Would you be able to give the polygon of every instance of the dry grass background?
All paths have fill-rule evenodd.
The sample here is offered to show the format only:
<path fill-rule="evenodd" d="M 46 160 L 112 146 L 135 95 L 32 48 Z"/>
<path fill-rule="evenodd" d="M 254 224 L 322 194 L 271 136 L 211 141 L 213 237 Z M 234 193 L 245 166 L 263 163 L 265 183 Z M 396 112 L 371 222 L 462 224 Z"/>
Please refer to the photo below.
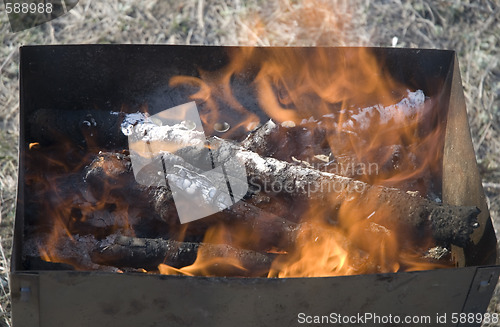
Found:
<path fill-rule="evenodd" d="M 411 47 L 453 49 L 458 52 L 474 144 L 493 219 L 500 224 L 500 45 L 500 0 L 475 0 L 424 1 L 386 0 L 375 1 L 361 0 L 280 0 L 272 2 L 261 0 L 151 0 L 147 1 L 115 0 L 98 1 L 80 0 L 79 4 L 68 14 L 44 25 L 16 33 L 10 31 L 6 13 L 0 11 L 0 214 L 0 326 L 11 326 L 8 282 L 9 261 L 14 217 L 17 165 L 18 105 L 18 78 L 19 46 L 27 44 L 110 43 L 249 45 L 359 45 L 390 46 L 397 40 L 396 47 Z M 489 309 L 499 311 L 499 296 L 494 296 Z"/>

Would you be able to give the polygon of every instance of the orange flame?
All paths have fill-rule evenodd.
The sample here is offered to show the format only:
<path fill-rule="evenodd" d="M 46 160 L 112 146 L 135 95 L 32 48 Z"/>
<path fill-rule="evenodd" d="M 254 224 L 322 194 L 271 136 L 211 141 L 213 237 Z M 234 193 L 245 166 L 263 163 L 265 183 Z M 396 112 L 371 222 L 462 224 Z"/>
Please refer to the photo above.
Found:
<path fill-rule="evenodd" d="M 160 264 L 158 268 L 161 274 L 185 275 L 190 276 L 222 276 L 226 275 L 231 276 L 245 276 L 250 271 L 242 265 L 236 254 L 229 252 L 227 256 L 219 257 L 213 255 L 209 249 L 209 246 L 214 244 L 223 245 L 232 245 L 231 241 L 235 236 L 221 224 L 210 228 L 206 233 L 202 244 L 198 250 L 196 261 L 191 265 L 178 269 L 172 267 L 165 264 Z"/>
<path fill-rule="evenodd" d="M 43 197 L 36 208 L 40 213 L 40 226 L 38 244 L 39 255 L 44 261 L 68 264 L 79 270 L 89 270 L 94 265 L 82 253 L 88 252 L 92 246 L 75 236 L 81 233 L 85 234 L 90 228 L 95 236 L 101 233 L 110 233 L 119 232 L 125 235 L 134 235 L 132 223 L 129 219 L 129 203 L 120 200 L 113 195 L 114 191 L 127 187 L 115 179 L 117 170 L 123 169 L 118 157 L 113 157 L 108 160 L 95 160 L 91 165 L 93 169 L 98 170 L 105 176 L 96 187 L 90 188 L 83 180 L 81 173 L 85 166 L 95 154 L 89 153 L 85 156 L 80 158 L 70 151 L 71 145 L 67 145 L 67 151 L 59 151 L 55 149 L 46 148 L 36 153 L 36 159 L 48 164 L 37 173 L 33 172 L 27 176 L 27 183 L 34 186 L 37 196 Z M 67 154 L 75 155 L 77 159 L 68 160 Z M 77 162 L 75 167 L 67 162 Z"/>
<path fill-rule="evenodd" d="M 277 123 L 294 122 L 285 126 L 299 126 L 312 119 L 321 121 L 335 164 L 322 166 L 327 171 L 350 164 L 357 168 L 343 174 L 369 183 L 419 192 L 423 197 L 434 193 L 432 182 L 439 178 L 442 149 L 443 130 L 440 125 L 423 128 L 435 104 L 420 91 L 411 91 L 392 78 L 380 64 L 379 60 L 368 48 L 347 48 L 334 51 L 321 48 L 293 52 L 277 48 L 255 51 L 252 47 L 233 51 L 230 64 L 218 72 L 200 72 L 201 78 L 174 76 L 169 85 L 177 86 L 187 83 L 198 86 L 199 90 L 191 96 L 194 100 L 208 102 L 214 110 L 204 117 L 206 122 L 220 119 L 216 104 L 220 96 L 235 109 L 254 119 L 249 110 L 238 103 L 231 90 L 231 80 L 237 79 L 238 75 L 259 63 L 253 82 L 259 105 Z M 424 257 L 425 251 L 435 245 L 429 237 L 417 239 L 390 219 L 395 214 L 390 206 L 377 204 L 375 193 L 338 202 L 333 195 L 326 203 L 309 203 L 309 208 L 301 216 L 301 222 L 314 227 L 300 231 L 292 249 L 274 249 L 279 253 L 269 272 L 270 277 L 330 276 L 432 269 L 453 265 L 447 258 L 438 262 Z M 241 269 L 241 263 L 230 259 L 209 257 L 201 251 L 194 265 L 177 270 L 164 265 L 160 266 L 160 273 L 203 275 L 207 267 L 224 263 L 231 266 L 223 275 L 231 274 L 231 269 Z M 251 231 L 247 235 L 239 233 L 231 235 L 246 247 L 259 248 Z M 207 235 L 204 242 L 213 243 L 213 239 Z M 375 171 L 366 171 L 373 163 Z"/>
<path fill-rule="evenodd" d="M 190 98 L 202 107 L 201 118 L 206 127 L 212 127 L 229 117 L 231 128 L 222 135 L 211 129 L 207 133 L 237 138 L 261 121 L 250 104 L 241 104 L 234 85 L 252 77 L 249 89 L 256 101 L 254 105 L 278 123 L 295 129 L 320 128 L 324 135 L 323 142 L 331 149 L 326 161 L 314 168 L 355 178 L 373 185 L 396 187 L 402 190 L 418 192 L 423 196 L 435 196 L 440 192 L 432 182 L 439 180 L 442 151 L 443 129 L 439 124 L 425 124 L 435 104 L 417 90 L 411 90 L 397 81 L 380 65 L 379 58 L 366 48 L 348 48 L 342 49 L 308 48 L 292 50 L 278 48 L 268 49 L 241 48 L 230 50 L 231 59 L 228 65 L 217 71 L 199 70 L 200 77 L 176 76 L 170 80 L 169 87 L 189 86 L 195 88 Z M 218 224 L 207 229 L 194 264 L 177 269 L 162 263 L 157 269 L 163 274 L 198 276 L 262 276 L 262 271 L 252 271 L 235 252 L 214 256 L 211 245 L 226 245 L 234 248 L 258 251 L 275 259 L 266 274 L 271 277 L 331 276 L 433 269 L 452 265 L 449 260 L 428 260 L 424 252 L 436 244 L 428 237 L 418 238 L 394 222 L 395 211 L 388 205 L 378 204 L 375 192 L 368 192 L 339 202 L 334 193 L 322 201 L 305 202 L 295 223 L 310 226 L 297 232 L 292 246 L 264 248 L 260 235 L 254 230 L 236 223 Z M 42 179 L 47 205 L 45 212 L 52 220 L 46 242 L 38 250 L 45 261 L 69 263 L 81 269 L 89 268 L 75 259 L 59 256 L 65 240 L 78 242 L 72 237 L 87 226 L 106 229 L 103 236 L 115 233 L 134 236 L 134 214 L 128 202 L 115 195 L 115 191 L 128 188 L 118 176 L 123 166 L 119 157 L 93 160 L 91 168 L 102 172 L 101 184 L 89 189 L 65 191 L 59 187 L 59 180 L 82 170 L 81 164 L 69 167 L 63 158 L 67 151 L 58 150 L 56 155 L 50 151 L 45 161 L 55 176 L 34 176 Z M 175 231 L 168 231 L 170 236 L 182 241 L 189 226 L 175 226 Z M 88 163 L 91 153 L 78 162 Z M 36 151 L 40 147 L 28 145 L 31 151 Z M 351 164 L 353 169 L 343 169 Z"/>

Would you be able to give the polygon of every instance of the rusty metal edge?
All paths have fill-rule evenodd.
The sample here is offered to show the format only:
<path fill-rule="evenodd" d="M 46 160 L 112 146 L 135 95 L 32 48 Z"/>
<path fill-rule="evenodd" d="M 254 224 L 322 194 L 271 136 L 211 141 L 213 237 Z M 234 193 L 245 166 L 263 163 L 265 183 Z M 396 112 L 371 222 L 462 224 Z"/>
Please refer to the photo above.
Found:
<path fill-rule="evenodd" d="M 452 68 L 447 77 L 447 84 L 451 85 L 443 156 L 443 179 L 442 184 L 443 202 L 455 205 L 468 205 L 478 207 L 481 211 L 478 219 L 480 226 L 471 236 L 472 242 L 462 251 L 459 247 L 453 249 L 460 266 L 483 265 L 497 264 L 496 237 L 492 225 L 481 180 L 478 169 L 469 126 L 458 60 L 455 53 Z"/>

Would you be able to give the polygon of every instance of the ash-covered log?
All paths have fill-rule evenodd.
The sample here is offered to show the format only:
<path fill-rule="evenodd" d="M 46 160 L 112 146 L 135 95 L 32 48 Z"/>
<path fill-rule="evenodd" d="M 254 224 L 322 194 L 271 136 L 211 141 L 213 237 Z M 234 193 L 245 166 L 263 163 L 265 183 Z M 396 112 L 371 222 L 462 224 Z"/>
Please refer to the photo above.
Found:
<path fill-rule="evenodd" d="M 282 218 L 278 214 L 290 210 L 290 205 L 285 208 L 285 204 L 274 196 L 269 196 L 253 194 L 248 196 L 244 201 L 239 201 L 234 204 L 221 202 L 221 212 L 210 217 L 191 223 L 188 232 L 202 235 L 210 224 L 222 221 L 229 223 L 242 223 L 250 231 L 260 236 L 259 250 L 275 247 L 287 248 L 293 244 L 296 234 L 303 226 L 287 219 Z M 141 202 L 133 206 L 142 207 L 145 202 L 150 211 L 149 216 L 144 218 L 146 224 L 153 224 L 157 219 L 153 217 L 159 217 L 168 224 L 170 233 L 176 229 L 180 228 L 178 218 L 170 189 L 156 186 L 146 187 L 135 182 L 132 172 L 129 155 L 102 152 L 98 155 L 90 165 L 86 167 L 85 175 L 91 189 L 99 192 L 101 184 L 116 183 L 118 191 L 122 190 L 124 200 L 130 199 L 131 203 Z M 170 153 L 163 153 L 162 156 L 166 165 L 166 173 L 172 176 L 171 180 L 175 182 L 177 187 L 200 195 L 197 199 L 208 205 L 217 205 L 221 197 L 220 193 L 210 191 L 217 188 L 212 181 L 200 174 L 200 170 L 186 162 L 182 158 Z M 224 175 L 217 180 L 224 181 Z M 230 201 L 230 199 L 223 197 L 221 198 Z M 116 191 L 114 196 L 119 197 Z M 169 234 L 165 231 L 164 236 Z M 224 205 L 228 205 L 227 209 Z"/>
<path fill-rule="evenodd" d="M 267 254 L 238 248 L 225 244 L 198 243 L 188 242 L 180 242 L 171 240 L 136 238 L 123 236 L 119 236 L 110 243 L 106 240 L 93 251 L 91 255 L 92 261 L 97 264 L 121 267 L 143 268 L 147 270 L 156 270 L 159 264 L 163 263 L 176 268 L 180 268 L 194 263 L 200 249 L 203 249 L 204 256 L 208 258 L 235 258 L 248 273 L 247 277 L 252 277 L 263 276 L 268 272 L 275 255 Z"/>
<path fill-rule="evenodd" d="M 219 149 L 220 155 L 213 155 L 219 157 L 227 157 L 229 153 L 237 158 L 246 166 L 249 181 L 264 188 L 270 185 L 279 185 L 289 193 L 315 200 L 333 200 L 341 202 L 354 197 L 359 199 L 361 205 L 372 199 L 376 199 L 374 209 L 389 205 L 392 209 L 392 214 L 387 218 L 396 225 L 400 224 L 415 228 L 431 227 L 432 235 L 437 242 L 445 244 L 451 243 L 462 247 L 468 244 L 470 235 L 477 226 L 477 217 L 480 211 L 477 207 L 455 206 L 433 202 L 414 193 L 404 192 L 398 189 L 372 185 L 349 178 L 326 172 L 322 172 L 311 168 L 299 166 L 271 158 L 263 158 L 253 152 L 245 150 L 240 147 L 232 146 L 227 142 L 223 142 Z"/>
<path fill-rule="evenodd" d="M 334 113 L 326 114 L 321 117 L 312 117 L 297 124 L 290 122 L 277 123 L 271 120 L 247 136 L 241 145 L 248 150 L 256 152 L 264 156 L 268 156 L 287 161 L 287 157 L 305 155 L 313 156 L 319 154 L 331 147 L 325 143 L 328 133 L 348 132 L 350 136 L 361 134 L 370 130 L 375 125 L 387 128 L 400 128 L 424 119 L 428 113 L 432 104 L 430 99 L 425 97 L 424 93 L 420 90 L 413 92 L 409 91 L 398 103 L 387 106 L 377 105 L 363 108 L 349 107 Z M 330 148 L 334 150 L 340 145 L 336 144 Z"/>
<path fill-rule="evenodd" d="M 392 215 L 388 218 L 390 223 L 395 225 L 400 224 L 411 228 L 422 229 L 429 228 L 433 236 L 438 243 L 447 245 L 451 243 L 460 246 L 465 246 L 469 241 L 470 235 L 477 225 L 476 217 L 480 213 L 476 207 L 464 207 L 447 205 L 434 202 L 421 197 L 413 193 L 404 192 L 397 189 L 371 185 L 352 179 L 302 166 L 295 165 L 272 158 L 264 158 L 253 152 L 246 150 L 227 141 L 214 138 L 211 143 L 217 145 L 211 148 L 212 157 L 215 162 L 224 163 L 229 158 L 233 157 L 238 159 L 240 163 L 246 167 L 248 179 L 251 185 L 265 191 L 268 186 L 279 186 L 279 190 L 297 198 L 304 198 L 321 201 L 334 199 L 338 203 L 354 197 L 360 200 L 360 205 L 368 199 L 375 199 L 374 210 L 381 206 L 389 206 L 392 210 Z M 260 219 L 262 214 L 261 210 L 255 210 L 255 205 L 239 202 L 224 211 L 233 213 L 230 217 L 240 217 L 259 226 L 263 220 L 265 227 L 278 226 L 278 230 L 284 230 L 286 235 L 297 229 L 297 225 L 282 219 Z M 200 187 L 213 187 L 201 178 L 196 184 Z M 194 178 L 196 174 L 183 167 L 176 167 L 186 175 L 191 174 Z M 196 151 L 191 151 L 190 156 L 195 155 Z"/>
<path fill-rule="evenodd" d="M 417 163 L 415 155 L 411 151 L 411 146 L 408 150 L 403 145 L 397 144 L 388 145 L 366 150 L 361 157 L 351 149 L 346 149 L 334 155 L 327 141 L 327 130 L 324 125 L 317 121 L 308 122 L 295 126 L 289 126 L 269 120 L 249 135 L 241 143 L 241 147 L 265 157 L 270 157 L 292 163 L 296 163 L 323 171 L 330 172 L 343 176 L 369 181 L 371 177 L 380 178 L 380 174 L 389 175 L 402 170 L 417 169 Z"/>
<path fill-rule="evenodd" d="M 398 189 L 372 185 L 359 181 L 334 174 L 292 164 L 272 158 L 263 158 L 256 153 L 245 149 L 228 141 L 213 137 L 210 141 L 211 147 L 211 160 L 219 165 L 236 161 L 228 159 L 235 158 L 246 167 L 248 182 L 253 186 L 262 189 L 278 189 L 291 195 L 321 201 L 334 199 L 341 202 L 354 196 L 366 200 L 375 198 L 375 209 L 380 206 L 390 205 L 393 214 L 389 217 L 390 223 L 405 225 L 412 228 L 430 228 L 436 241 L 443 244 L 451 243 L 462 247 L 468 244 L 470 235 L 477 226 L 477 216 L 480 210 L 475 207 L 464 207 L 448 205 L 431 201 L 413 193 L 404 192 Z M 196 160 L 205 155 L 204 151 L 197 157 L 195 148 L 190 147 L 189 158 L 184 157 L 185 161 Z"/>
<path fill-rule="evenodd" d="M 330 157 L 330 147 L 326 140 L 326 136 L 327 132 L 323 125 L 315 121 L 297 125 L 284 123 L 280 124 L 273 121 L 269 120 L 250 134 L 241 142 L 241 147 L 265 157 L 271 157 L 284 161 L 291 162 L 296 159 L 304 162 L 308 164 L 325 164 L 325 162 L 317 159 L 318 156 Z"/>

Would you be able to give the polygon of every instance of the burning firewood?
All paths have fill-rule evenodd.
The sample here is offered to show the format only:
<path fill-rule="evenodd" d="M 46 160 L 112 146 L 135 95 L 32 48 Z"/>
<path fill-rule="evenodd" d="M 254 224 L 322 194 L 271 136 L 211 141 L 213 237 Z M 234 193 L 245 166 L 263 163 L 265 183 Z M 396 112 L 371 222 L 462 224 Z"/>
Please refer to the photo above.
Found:
<path fill-rule="evenodd" d="M 95 270 L 115 272 L 119 269 L 106 264 L 100 265 L 92 261 L 90 255 L 98 241 L 91 235 L 77 235 L 67 236 L 59 238 L 55 244 L 51 244 L 49 235 L 43 234 L 38 235 L 27 238 L 23 248 L 23 256 L 28 259 L 27 262 L 28 265 L 36 265 L 41 269 L 52 269 L 59 262 L 59 269 L 70 270 L 74 269 L 83 270 Z"/>
<path fill-rule="evenodd" d="M 212 148 L 212 157 L 219 163 L 225 162 L 227 158 L 233 156 L 246 166 L 249 181 L 255 186 L 263 188 L 267 185 L 279 185 L 281 191 L 297 197 L 307 197 L 312 200 L 331 200 L 332 194 L 336 201 L 342 202 L 357 194 L 360 199 L 375 197 L 377 205 L 390 205 L 394 214 L 390 217 L 391 223 L 400 224 L 419 229 L 429 228 L 436 241 L 443 244 L 453 243 L 462 247 L 468 243 L 470 235 L 476 226 L 476 218 L 479 212 L 477 208 L 445 205 L 428 200 L 413 193 L 404 192 L 397 189 L 374 186 L 355 180 L 305 167 L 295 165 L 272 158 L 263 158 L 257 154 L 225 141 L 214 139 L 213 144 L 219 145 Z M 262 210 L 256 210 L 254 205 L 243 202 L 238 202 L 226 211 L 233 214 L 228 217 L 242 217 L 246 222 L 251 221 L 257 226 L 261 226 L 261 221 L 265 221 L 264 226 L 283 226 L 277 229 L 284 230 L 288 233 L 300 227 L 281 218 L 261 220 Z M 213 187 L 200 179 L 195 182 L 200 187 Z M 178 169 L 186 176 L 194 173 L 183 167 Z"/>
<path fill-rule="evenodd" d="M 233 204 L 230 195 L 216 191 L 222 188 L 200 175 L 200 169 L 187 163 L 194 162 L 204 167 L 211 167 L 223 165 L 240 165 L 246 168 L 247 176 L 232 176 L 241 179 L 247 179 L 252 188 L 254 194 L 280 194 L 302 201 L 327 201 L 332 204 L 350 201 L 358 201 L 360 205 L 368 201 L 375 212 L 381 206 L 389 207 L 391 212 L 386 221 L 389 225 L 399 225 L 418 230 L 430 230 L 433 237 L 438 243 L 445 245 L 452 244 L 464 246 L 469 242 L 470 235 L 477 224 L 476 219 L 479 212 L 476 207 L 458 207 L 433 202 L 414 193 L 408 193 L 398 189 L 373 185 L 309 167 L 304 167 L 274 158 L 264 157 L 247 149 L 257 149 L 276 129 L 276 125 L 270 121 L 242 143 L 243 147 L 217 138 L 210 138 L 207 143 L 201 141 L 200 132 L 189 128 L 182 123 L 171 126 L 157 126 L 152 120 L 127 120 L 126 123 L 135 130 L 139 129 L 144 140 L 139 136 L 136 141 L 151 144 L 167 143 L 177 145 L 175 154 L 167 152 L 158 153 L 163 163 L 163 171 L 151 172 L 162 175 L 179 189 L 196 194 L 197 201 L 217 207 L 221 213 L 217 218 L 242 221 L 267 235 L 280 239 L 286 235 L 285 239 L 292 239 L 295 232 L 303 226 L 263 211 L 254 202 L 257 197 L 249 196 L 244 200 Z M 146 187 L 150 204 L 163 219 L 172 221 L 172 207 L 172 193 L 167 187 Z M 401 103 L 410 108 L 408 116 L 415 115 L 418 107 L 423 106 L 424 100 L 423 93 L 411 93 Z M 394 118 L 390 114 L 396 112 L 398 105 L 394 105 L 394 110 L 378 107 L 379 121 L 387 122 Z M 120 174 L 124 172 L 130 176 L 131 165 L 124 161 L 127 166 L 120 170 Z M 368 114 L 367 110 L 362 110 L 353 118 L 360 119 Z M 86 175 L 88 179 L 92 175 L 92 164 L 91 169 Z M 217 181 L 224 183 L 225 179 L 222 175 Z M 317 140 L 303 143 L 318 144 Z M 236 169 L 226 169 L 226 171 L 236 171 Z"/>
<path fill-rule="evenodd" d="M 148 216 L 144 216 L 147 226 L 151 225 L 155 221 L 154 217 L 159 217 L 169 225 L 171 234 L 174 230 L 180 228 L 170 188 L 153 186 L 147 187 L 134 182 L 129 156 L 123 154 L 109 153 L 104 152 L 99 154 L 85 170 L 85 178 L 92 192 L 99 192 L 102 184 L 115 183 L 118 190 L 123 190 L 122 195 L 125 201 L 133 194 L 140 206 L 146 203 L 149 210 Z M 301 225 L 281 217 L 275 213 L 284 210 L 275 198 L 252 195 L 242 201 L 236 202 L 233 206 L 229 201 L 227 209 L 221 206 L 222 211 L 209 218 L 194 222 L 190 224 L 190 232 L 202 235 L 208 225 L 214 222 L 223 221 L 230 223 L 236 221 L 246 226 L 254 233 L 258 234 L 262 241 L 258 249 L 267 249 L 273 247 L 280 247 L 287 248 L 294 243 L 295 233 L 302 228 Z M 174 154 L 166 153 L 162 155 L 167 167 L 165 173 L 174 176 L 173 180 L 180 189 L 191 188 L 193 192 L 201 196 L 197 199 L 210 205 L 215 203 L 222 197 L 216 192 L 210 192 L 217 187 L 209 180 L 200 175 L 201 171 Z M 120 192 L 114 192 L 114 196 L 118 197 Z M 262 210 L 261 206 L 265 207 L 269 210 Z M 219 180 L 225 180 L 222 175 Z M 269 211 L 272 206 L 272 213 Z"/>
<path fill-rule="evenodd" d="M 299 197 L 306 197 L 311 200 L 331 200 L 332 196 L 337 201 L 341 202 L 355 195 L 362 199 L 377 197 L 377 205 L 388 205 L 393 209 L 393 214 L 390 218 L 392 223 L 405 225 L 414 228 L 431 228 L 433 238 L 438 242 L 445 244 L 451 243 L 460 246 L 465 246 L 469 241 L 470 235 L 477 226 L 477 217 L 479 210 L 475 207 L 468 207 L 454 206 L 433 202 L 413 193 L 408 193 L 397 189 L 371 185 L 366 183 L 334 174 L 292 164 L 272 158 L 264 158 L 253 152 L 245 149 L 230 142 L 215 138 L 211 138 L 211 159 L 218 164 L 223 164 L 230 158 L 235 158 L 246 167 L 249 184 L 262 188 L 275 186 L 280 191 Z M 190 159 L 197 160 L 195 148 L 191 148 L 186 162 Z M 199 156 L 205 156 L 204 152 Z"/>
<path fill-rule="evenodd" d="M 242 146 L 247 149 L 263 155 L 275 157 L 282 160 L 287 160 L 283 157 L 307 153 L 318 154 L 323 150 L 329 149 L 328 144 L 323 144 L 327 133 L 332 132 L 341 132 L 355 135 L 365 132 L 374 125 L 381 125 L 394 128 L 398 128 L 423 119 L 428 112 L 427 106 L 431 105 L 431 100 L 426 98 L 421 89 L 414 92 L 408 90 L 407 95 L 396 104 L 388 106 L 379 105 L 362 108 L 348 108 L 340 110 L 336 113 L 327 114 L 322 116 L 320 121 L 316 120 L 320 117 L 312 117 L 308 120 L 304 120 L 299 124 L 285 122 L 278 124 L 271 120 L 250 134 L 242 142 Z"/>
<path fill-rule="evenodd" d="M 347 177 L 370 177 L 368 175 L 387 174 L 401 169 L 401 161 L 415 170 L 417 166 L 416 157 L 401 145 L 397 144 L 387 145 L 366 151 L 363 155 L 366 158 L 371 158 L 376 160 L 362 160 L 351 150 L 346 150 L 336 155 L 332 154 L 330 147 L 326 140 L 326 130 L 323 125 L 315 121 L 291 127 L 280 125 L 270 120 L 249 135 L 241 143 L 242 147 L 265 157 L 270 157 L 280 160 L 298 163 L 308 167 L 313 167 L 320 170 L 330 172 Z"/>
<path fill-rule="evenodd" d="M 398 189 L 372 185 L 359 181 L 334 174 L 292 164 L 271 158 L 263 158 L 255 153 L 224 142 L 219 151 L 224 154 L 213 156 L 218 158 L 227 157 L 229 152 L 247 167 L 249 181 L 262 187 L 269 185 L 280 185 L 283 190 L 298 196 L 306 196 L 311 200 L 334 200 L 341 202 L 356 196 L 363 201 L 376 197 L 376 206 L 383 205 L 389 205 L 393 210 L 393 214 L 389 218 L 393 223 L 406 225 L 415 228 L 430 227 L 433 237 L 437 242 L 446 244 L 450 243 L 460 246 L 464 246 L 469 243 L 470 235 L 477 226 L 477 216 L 480 210 L 474 207 L 453 206 L 434 202 L 421 197 L 417 194 L 404 192 Z"/>
<path fill-rule="evenodd" d="M 108 239 L 104 241 L 92 252 L 91 257 L 94 263 L 119 267 L 124 267 L 143 268 L 147 270 L 154 270 L 162 263 L 178 268 L 190 265 L 195 261 L 200 249 L 203 249 L 204 255 L 211 258 L 236 258 L 246 270 L 248 273 L 247 277 L 254 277 L 266 275 L 274 258 L 274 255 L 261 253 L 243 249 L 238 249 L 229 245 L 221 244 L 182 242 L 160 239 L 149 239 L 118 236 L 110 243 Z"/>

